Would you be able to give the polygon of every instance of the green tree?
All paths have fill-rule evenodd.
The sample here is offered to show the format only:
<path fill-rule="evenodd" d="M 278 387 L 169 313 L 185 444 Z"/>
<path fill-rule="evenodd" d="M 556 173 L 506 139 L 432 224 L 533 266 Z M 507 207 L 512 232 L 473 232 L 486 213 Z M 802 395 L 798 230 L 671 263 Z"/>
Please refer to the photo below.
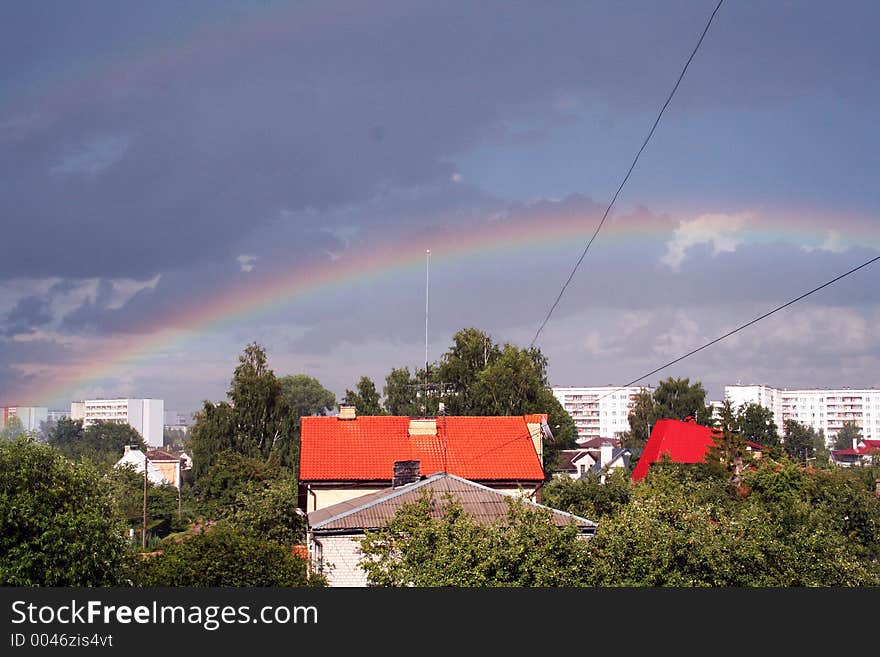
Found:
<path fill-rule="evenodd" d="M 407 367 L 393 369 L 386 377 L 383 392 L 385 400 L 384 407 L 388 414 L 396 416 L 421 416 L 423 412 L 422 401 L 419 397 L 418 385 L 420 383 L 416 375 L 412 375 Z"/>
<path fill-rule="evenodd" d="M 282 470 L 277 459 L 264 460 L 258 457 L 249 457 L 232 450 L 225 450 L 216 455 L 210 468 L 197 478 L 193 484 L 194 494 L 200 513 L 208 518 L 216 519 L 222 515 L 224 509 L 231 508 L 241 494 L 251 491 L 254 486 L 267 485 L 271 481 L 282 476 Z"/>
<path fill-rule="evenodd" d="M 814 429 L 794 420 L 789 419 L 784 421 L 783 425 L 784 429 L 784 439 L 783 446 L 784 450 L 789 457 L 804 464 L 815 457 L 817 450 L 817 444 L 824 441 Z"/>
<path fill-rule="evenodd" d="M 779 447 L 780 439 L 773 412 L 769 409 L 757 403 L 749 403 L 741 406 L 737 415 L 737 425 L 738 431 L 744 439 L 752 441 L 768 448 Z"/>
<path fill-rule="evenodd" d="M 336 406 L 336 398 L 333 392 L 325 388 L 316 378 L 303 374 L 285 376 L 278 379 L 282 397 L 289 408 L 298 430 L 301 416 L 325 415 Z"/>
<path fill-rule="evenodd" d="M 137 583 L 142 586 L 201 587 L 295 587 L 322 584 L 322 579 L 309 576 L 307 562 L 279 543 L 258 538 L 249 533 L 242 532 L 224 522 L 186 536 L 169 537 L 162 543 L 160 552 L 146 559 L 133 573 Z"/>
<path fill-rule="evenodd" d="M 278 543 L 289 548 L 304 541 L 305 535 L 305 518 L 297 509 L 297 488 L 292 478 L 278 477 L 256 485 L 252 484 L 237 495 L 235 504 L 226 507 L 225 518 L 233 528 L 246 535 Z"/>
<path fill-rule="evenodd" d="M 170 533 L 184 530 L 194 519 L 190 505 L 179 504 L 178 489 L 170 484 L 156 484 L 147 481 L 147 504 L 148 534 L 158 537 L 164 537 Z M 114 468 L 105 478 L 110 487 L 115 512 L 126 527 L 133 528 L 138 532 L 142 531 L 143 521 L 143 496 L 144 477 L 129 464 L 124 467 Z"/>
<path fill-rule="evenodd" d="M 684 420 L 688 417 L 693 417 L 698 424 L 711 425 L 711 409 L 707 408 L 705 398 L 706 394 L 701 382 L 691 384 L 689 378 L 677 379 L 670 377 L 659 383 L 653 394 L 655 404 L 654 419 L 670 418 L 678 420 Z"/>
<path fill-rule="evenodd" d="M 16 416 L 10 416 L 0 432 L 0 440 L 11 441 L 26 433 L 22 421 Z"/>
<path fill-rule="evenodd" d="M 853 421 L 845 421 L 835 437 L 833 445 L 833 449 L 837 450 L 846 449 L 852 449 L 854 442 L 859 442 L 862 438 L 861 428 Z"/>
<path fill-rule="evenodd" d="M 537 407 L 541 394 L 547 387 L 546 372 L 547 359 L 535 348 L 527 350 L 506 344 L 498 357 L 486 367 L 478 373 L 476 380 L 472 387 L 471 411 L 477 415 L 522 415 Z"/>
<path fill-rule="evenodd" d="M 0 586 L 113 586 L 121 583 L 127 558 L 127 549 L 122 526 L 112 508 L 109 486 L 90 463 L 70 461 L 51 446 L 21 439 L 0 444 Z"/>
<path fill-rule="evenodd" d="M 275 454 L 283 465 L 294 465 L 297 457 L 297 447 L 294 439 L 291 412 L 281 391 L 281 385 L 268 365 L 265 349 L 256 343 L 249 343 L 239 357 L 239 364 L 235 370 L 228 394 L 234 408 L 235 428 L 235 450 L 246 456 L 268 458 Z"/>
<path fill-rule="evenodd" d="M 652 395 L 646 388 L 642 388 L 636 395 L 631 409 L 628 415 L 630 430 L 621 437 L 621 446 L 629 448 L 644 448 L 657 418 L 656 404 Z"/>
<path fill-rule="evenodd" d="M 600 520 L 629 502 L 632 492 L 632 481 L 628 472 L 619 468 L 607 473 L 603 484 L 599 474 L 591 471 L 581 478 L 573 479 L 567 476 L 552 479 L 542 489 L 542 504 L 596 521 Z"/>
<path fill-rule="evenodd" d="M 580 539 L 574 524 L 561 528 L 555 526 L 546 510 L 509 498 L 506 520 L 488 525 L 482 524 L 466 513 L 458 500 L 447 496 L 439 502 L 440 514 L 437 519 L 431 511 L 435 503 L 430 495 L 425 495 L 418 502 L 403 506 L 385 528 L 367 534 L 360 542 L 363 557 L 361 564 L 371 584 L 382 586 L 418 586 L 491 587 L 496 586 L 539 587 L 584 585 L 590 576 L 585 558 L 587 542 Z"/>
<path fill-rule="evenodd" d="M 128 424 L 109 421 L 97 421 L 84 428 L 81 420 L 61 419 L 50 432 L 47 442 L 69 458 L 77 460 L 85 459 L 104 469 L 110 469 L 122 456 L 127 445 L 137 449 L 144 450 L 148 447 L 139 432 Z"/>
<path fill-rule="evenodd" d="M 370 416 L 381 415 L 385 414 L 384 410 L 380 402 L 380 396 L 372 379 L 366 376 L 362 376 L 357 383 L 355 391 L 346 389 L 342 403 L 348 405 L 354 405 L 358 414 Z"/>
<path fill-rule="evenodd" d="M 722 478 L 700 476 L 704 469 L 688 465 L 653 469 L 646 479 L 635 486 L 631 501 L 600 521 L 596 536 L 590 543 L 590 566 L 597 586 L 747 586 L 770 587 L 811 586 L 876 586 L 880 579 L 880 570 L 870 541 L 876 540 L 875 521 L 870 516 L 871 503 L 876 513 L 876 502 L 861 485 L 842 487 L 830 480 L 819 481 L 823 473 L 763 460 L 742 473 L 742 486 L 732 495 Z M 850 510 L 859 516 L 860 533 L 847 533 L 846 526 Z"/>
<path fill-rule="evenodd" d="M 265 350 L 256 343 L 250 343 L 240 356 L 230 384 L 229 396 L 232 403 L 205 401 L 202 410 L 193 415 L 195 422 L 189 433 L 186 444 L 193 458 L 193 482 L 201 501 L 211 501 L 214 509 L 218 501 L 232 502 L 241 484 L 233 482 L 222 483 L 217 479 L 234 474 L 238 466 L 230 468 L 231 453 L 240 457 L 238 464 L 245 462 L 262 463 L 273 468 L 284 468 L 294 473 L 297 466 L 299 446 L 298 433 L 292 412 L 282 392 L 282 386 L 269 367 Z M 225 462 L 216 467 L 222 456 Z M 252 471 L 256 466 L 244 469 Z"/>
<path fill-rule="evenodd" d="M 502 348 L 496 345 L 488 334 L 475 328 L 464 328 L 454 334 L 451 347 L 441 358 L 439 364 L 431 368 L 431 380 L 444 386 L 443 399 L 448 415 L 486 415 L 474 399 L 475 389 L 480 374 L 502 355 Z"/>

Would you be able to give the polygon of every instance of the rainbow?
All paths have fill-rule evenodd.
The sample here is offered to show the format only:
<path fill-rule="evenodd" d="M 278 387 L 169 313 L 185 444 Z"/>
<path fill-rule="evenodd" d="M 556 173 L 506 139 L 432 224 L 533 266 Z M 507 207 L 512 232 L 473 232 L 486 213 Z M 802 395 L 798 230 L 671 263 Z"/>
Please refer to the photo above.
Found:
<path fill-rule="evenodd" d="M 193 303 L 188 310 L 156 318 L 151 324 L 143 326 L 140 333 L 120 339 L 108 339 L 105 347 L 83 355 L 80 363 L 51 369 L 51 381 L 44 381 L 18 393 L 17 398 L 33 403 L 62 398 L 65 392 L 114 376 L 165 351 L 195 340 L 207 333 L 243 324 L 322 294 L 403 276 L 425 267 L 425 249 L 431 250 L 432 264 L 451 265 L 492 258 L 508 258 L 523 252 L 551 252 L 572 265 L 598 224 L 599 214 L 549 202 L 521 209 L 514 217 L 484 221 L 465 230 L 435 231 L 380 244 L 364 245 L 345 251 L 341 258 L 279 272 L 253 283 L 227 289 Z M 661 244 L 672 237 L 676 224 L 646 212 L 637 211 L 629 216 L 608 219 L 593 249 L 628 248 L 639 241 Z M 772 221 L 753 220 L 739 235 L 744 243 L 778 242 L 820 245 L 828 238 L 827 223 L 810 220 L 799 214 L 801 224 L 793 224 L 786 216 Z M 876 229 L 862 222 L 849 222 L 847 245 L 880 246 Z"/>

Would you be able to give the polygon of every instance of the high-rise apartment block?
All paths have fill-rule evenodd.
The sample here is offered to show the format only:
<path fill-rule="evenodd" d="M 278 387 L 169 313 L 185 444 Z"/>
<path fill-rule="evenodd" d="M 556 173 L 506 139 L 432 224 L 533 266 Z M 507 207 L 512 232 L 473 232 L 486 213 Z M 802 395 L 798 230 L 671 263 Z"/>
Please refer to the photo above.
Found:
<path fill-rule="evenodd" d="M 71 402 L 70 419 L 83 419 L 83 426 L 88 426 L 93 423 L 101 420 L 119 423 L 127 423 L 138 431 L 150 447 L 163 447 L 164 411 L 164 400 L 160 399 L 96 399 Z"/>
<path fill-rule="evenodd" d="M 862 439 L 880 439 L 880 389 L 869 388 L 857 389 L 848 388 L 834 389 L 780 389 L 765 385 L 725 385 L 725 396 L 737 408 L 743 404 L 753 402 L 770 409 L 781 435 L 785 420 L 795 420 L 817 431 L 821 430 L 830 444 L 846 421 L 853 422 L 862 429 Z"/>
<path fill-rule="evenodd" d="M 15 417 L 21 422 L 22 429 L 27 432 L 39 431 L 43 423 L 47 421 L 48 417 L 48 408 L 44 407 L 14 406 L 0 406 L 0 431 L 5 427 L 10 418 Z"/>
<path fill-rule="evenodd" d="M 637 395 L 643 388 L 652 393 L 651 387 L 632 386 L 628 387 L 602 386 L 594 387 L 560 387 L 552 387 L 552 393 L 573 419 L 578 433 L 578 442 L 600 437 L 616 438 L 630 429 L 628 416 Z"/>

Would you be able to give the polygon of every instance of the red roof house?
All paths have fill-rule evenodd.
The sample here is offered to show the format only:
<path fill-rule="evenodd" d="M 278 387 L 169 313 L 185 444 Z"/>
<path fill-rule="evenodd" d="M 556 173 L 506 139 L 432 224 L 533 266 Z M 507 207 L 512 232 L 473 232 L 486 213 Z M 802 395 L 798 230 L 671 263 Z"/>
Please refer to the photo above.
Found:
<path fill-rule="evenodd" d="M 419 474 L 449 473 L 500 490 L 514 491 L 522 489 L 536 491 L 545 478 L 541 460 L 541 440 L 548 430 L 545 415 L 484 417 L 455 416 L 432 418 L 412 418 L 405 416 L 356 416 L 352 408 L 334 416 L 302 417 L 299 479 L 302 509 L 310 511 L 392 486 L 395 462 L 417 462 Z"/>
<path fill-rule="evenodd" d="M 673 419 L 660 419 L 655 424 L 641 456 L 632 473 L 632 480 L 637 481 L 645 477 L 651 464 L 668 455 L 671 461 L 678 463 L 699 463 L 703 461 L 709 449 L 715 442 L 715 438 L 721 436 L 721 431 L 691 422 L 685 422 Z"/>

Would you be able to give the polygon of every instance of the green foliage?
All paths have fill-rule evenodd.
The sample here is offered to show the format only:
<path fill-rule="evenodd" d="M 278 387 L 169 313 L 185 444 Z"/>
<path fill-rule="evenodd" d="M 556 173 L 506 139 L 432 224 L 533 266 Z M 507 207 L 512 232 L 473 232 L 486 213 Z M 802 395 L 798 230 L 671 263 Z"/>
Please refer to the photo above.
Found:
<path fill-rule="evenodd" d="M 495 416 L 521 415 L 526 413 L 537 406 L 541 392 L 546 389 L 546 358 L 535 348 L 527 350 L 506 344 L 498 357 L 478 374 L 472 390 L 472 408 L 474 414 Z"/>
<path fill-rule="evenodd" d="M 629 474 L 623 469 L 616 469 L 606 474 L 604 484 L 599 474 L 591 471 L 581 478 L 573 479 L 567 476 L 554 478 L 542 487 L 542 504 L 557 509 L 569 512 L 582 517 L 597 521 L 629 502 L 632 492 L 632 481 Z"/>
<path fill-rule="evenodd" d="M 575 525 L 557 529 L 547 511 L 509 499 L 506 521 L 483 526 L 465 512 L 457 500 L 447 496 L 441 503 L 440 518 L 432 518 L 433 497 L 425 495 L 418 502 L 402 507 L 386 528 L 367 534 L 360 542 L 363 558 L 361 563 L 371 584 L 379 586 L 476 587 L 515 586 L 519 587 L 584 585 L 589 574 L 585 561 L 586 541 L 579 539 Z"/>
<path fill-rule="evenodd" d="M 860 441 L 862 438 L 861 428 L 853 421 L 845 421 L 835 437 L 833 445 L 833 449 L 837 450 L 846 449 L 852 449 L 854 441 Z"/>
<path fill-rule="evenodd" d="M 239 358 L 239 364 L 235 370 L 228 394 L 232 402 L 235 431 L 233 438 L 233 449 L 244 456 L 267 459 L 274 455 L 284 466 L 294 466 L 298 455 L 297 445 L 294 439 L 294 427 L 291 412 L 281 391 L 281 385 L 268 365 L 266 351 L 256 343 L 249 343 Z"/>
<path fill-rule="evenodd" d="M 701 382 L 691 384 L 688 378 L 676 379 L 670 377 L 659 383 L 653 394 L 653 399 L 655 404 L 654 419 L 670 418 L 680 420 L 684 420 L 690 416 L 694 417 L 696 423 L 707 426 L 711 424 L 711 410 L 707 408 L 705 398 L 706 394 Z"/>
<path fill-rule="evenodd" d="M 448 415 L 489 415 L 477 400 L 476 386 L 481 372 L 485 370 L 501 356 L 502 352 L 501 348 L 493 342 L 489 335 L 475 328 L 465 328 L 454 333 L 452 346 L 441 358 L 439 363 L 431 368 L 431 381 L 443 383 L 444 389 L 443 399 Z"/>
<path fill-rule="evenodd" d="M 170 533 L 182 531 L 195 519 L 191 506 L 181 504 L 179 514 L 178 493 L 177 488 L 169 484 L 158 485 L 147 481 L 147 505 L 148 533 L 162 538 Z M 143 524 L 143 474 L 135 471 L 132 466 L 115 468 L 105 477 L 110 486 L 115 511 L 118 517 L 126 526 L 141 531 Z"/>
<path fill-rule="evenodd" d="M 126 445 L 141 450 L 146 450 L 147 445 L 137 430 L 127 424 L 108 421 L 98 421 L 85 428 L 81 420 L 71 420 L 63 417 L 49 433 L 48 443 L 69 458 L 76 460 L 87 460 L 104 469 L 110 469 L 122 456 Z"/>
<path fill-rule="evenodd" d="M 305 517 L 297 510 L 297 487 L 292 479 L 282 477 L 259 483 L 252 483 L 237 495 L 234 505 L 226 507 L 225 518 L 231 527 L 246 535 L 275 542 L 289 547 L 303 542 L 305 537 Z"/>
<path fill-rule="evenodd" d="M 358 414 L 370 416 L 381 415 L 386 414 L 380 402 L 380 396 L 372 379 L 366 376 L 362 376 L 356 385 L 356 391 L 346 389 L 342 403 L 348 405 L 354 405 Z"/>
<path fill-rule="evenodd" d="M 321 578 L 308 578 L 307 562 L 279 543 L 258 538 L 224 523 L 219 523 L 197 533 L 167 538 L 161 545 L 161 552 L 144 558 L 133 573 L 133 579 L 142 586 L 207 587 L 297 587 L 322 584 Z"/>
<path fill-rule="evenodd" d="M 807 463 L 816 456 L 817 452 L 824 447 L 824 437 L 813 429 L 797 421 L 788 419 L 784 421 L 784 438 L 783 447 L 786 454 L 791 458 L 802 463 Z"/>
<path fill-rule="evenodd" d="M 630 430 L 621 437 L 621 447 L 643 449 L 650 435 L 653 425 L 656 420 L 655 413 L 655 404 L 652 394 L 644 387 L 635 397 L 633 405 L 628 415 Z"/>
<path fill-rule="evenodd" d="M 773 412 L 769 409 L 756 403 L 749 403 L 740 407 L 736 420 L 737 429 L 744 439 L 752 441 L 770 449 L 780 446 L 780 439 Z"/>
<path fill-rule="evenodd" d="M 734 491 L 704 467 L 668 463 L 652 469 L 647 478 L 635 486 L 633 499 L 599 522 L 598 532 L 590 545 L 591 566 L 600 586 L 876 586 L 880 581 L 877 556 L 878 501 L 846 471 L 807 471 L 793 463 L 783 464 L 763 460 L 742 473 L 742 485 Z"/>
<path fill-rule="evenodd" d="M 310 383 L 298 377 L 287 377 L 284 386 L 269 368 L 264 348 L 251 342 L 240 356 L 230 386 L 229 394 L 232 403 L 205 401 L 202 410 L 194 415 L 195 422 L 189 433 L 187 444 L 193 459 L 192 477 L 196 497 L 203 505 L 202 512 L 214 518 L 222 506 L 234 502 L 236 495 L 253 479 L 261 480 L 275 476 L 280 468 L 294 473 L 297 465 L 299 447 L 298 432 L 299 417 L 294 418 L 289 402 L 297 390 L 317 391 Z M 306 408 L 310 400 L 298 399 L 299 409 Z"/>
<path fill-rule="evenodd" d="M 112 506 L 109 487 L 91 464 L 70 461 L 50 446 L 21 439 L 0 444 L 0 586 L 112 586 L 120 583 L 127 554 L 123 531 Z"/>
<path fill-rule="evenodd" d="M 424 409 L 418 395 L 418 373 L 412 375 L 407 367 L 403 368 L 393 368 L 386 377 L 383 392 L 385 400 L 384 407 L 388 414 L 396 416 L 422 416 Z"/>
<path fill-rule="evenodd" d="M 21 419 L 16 416 L 10 416 L 7 420 L 0 431 L 0 441 L 12 441 L 26 433 Z"/>
<path fill-rule="evenodd" d="M 281 396 L 289 409 L 295 424 L 298 430 L 300 423 L 300 418 L 304 416 L 325 415 L 336 406 L 336 398 L 334 393 L 325 388 L 316 378 L 303 374 L 285 376 L 278 379 Z"/>
<path fill-rule="evenodd" d="M 218 518 L 224 509 L 232 506 L 240 494 L 253 490 L 254 485 L 263 485 L 281 475 L 281 469 L 276 459 L 267 461 L 260 458 L 248 457 L 231 450 L 226 450 L 216 455 L 213 465 L 193 483 L 193 490 L 200 514 L 209 518 Z"/>

